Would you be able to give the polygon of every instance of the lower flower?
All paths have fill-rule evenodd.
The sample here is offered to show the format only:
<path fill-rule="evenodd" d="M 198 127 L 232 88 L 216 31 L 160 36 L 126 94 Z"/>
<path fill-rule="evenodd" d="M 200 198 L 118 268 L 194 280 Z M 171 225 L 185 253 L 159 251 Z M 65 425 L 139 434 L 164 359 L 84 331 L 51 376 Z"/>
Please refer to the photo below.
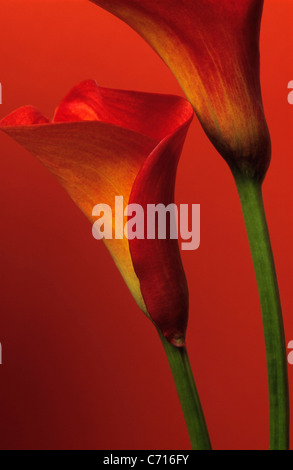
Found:
<path fill-rule="evenodd" d="M 0 122 L 0 128 L 34 155 L 53 174 L 90 221 L 94 223 L 93 207 L 100 203 L 112 205 L 116 195 L 123 196 L 124 205 L 140 204 L 145 210 L 148 204 L 173 204 L 176 171 L 185 137 L 193 116 L 192 107 L 185 99 L 168 95 L 150 94 L 101 88 L 94 81 L 88 80 L 73 88 L 57 109 L 52 123 L 33 107 L 26 106 L 11 113 Z M 104 241 L 133 296 L 141 309 L 161 331 L 168 341 L 177 346 L 184 346 L 188 314 L 188 290 L 177 240 L 169 238 L 139 239 L 128 240 L 123 234 L 121 239 L 113 238 Z M 115 218 L 115 207 L 112 207 L 111 217 Z"/>

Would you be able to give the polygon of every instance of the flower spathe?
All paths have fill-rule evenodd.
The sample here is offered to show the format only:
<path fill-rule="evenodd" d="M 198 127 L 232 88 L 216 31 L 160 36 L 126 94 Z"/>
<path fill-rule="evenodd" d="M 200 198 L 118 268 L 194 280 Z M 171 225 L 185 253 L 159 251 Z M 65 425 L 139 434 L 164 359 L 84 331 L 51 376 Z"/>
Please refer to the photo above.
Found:
<path fill-rule="evenodd" d="M 263 0 L 104 0 L 90 0 L 125 21 L 143 37 L 163 59 L 177 78 L 191 103 L 207 135 L 234 172 L 260 180 L 264 178 L 270 159 L 270 139 L 262 104 L 260 80 L 259 37 L 263 5 Z"/>
<path fill-rule="evenodd" d="M 148 203 L 173 203 L 176 170 L 187 131 L 193 116 L 193 110 L 186 100 L 175 96 L 143 93 L 108 89 L 100 87 L 93 80 L 87 80 L 75 87 L 66 97 L 57 109 L 52 123 L 33 107 L 26 106 L 11 113 L 0 122 L 0 128 L 34 155 L 57 179 L 72 199 L 93 224 L 96 219 L 92 216 L 93 208 L 98 203 L 108 204 L 114 209 L 115 195 L 123 196 L 124 204 L 140 203 L 144 209 Z M 177 346 L 184 345 L 188 314 L 188 291 L 177 240 L 128 240 L 124 235 L 123 239 L 104 240 L 107 247 L 138 305 L 151 319 L 171 343 Z"/>

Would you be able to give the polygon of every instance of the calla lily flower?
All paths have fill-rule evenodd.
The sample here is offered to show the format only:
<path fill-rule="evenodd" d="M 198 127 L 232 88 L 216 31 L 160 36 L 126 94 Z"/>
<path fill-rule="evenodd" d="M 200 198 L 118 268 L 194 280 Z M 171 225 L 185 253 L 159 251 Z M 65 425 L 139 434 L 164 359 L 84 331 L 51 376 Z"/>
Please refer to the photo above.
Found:
<path fill-rule="evenodd" d="M 162 58 L 176 77 L 191 103 L 207 135 L 219 152 L 226 160 L 234 173 L 238 173 L 262 180 L 268 167 L 270 159 L 270 139 L 264 115 L 260 88 L 259 37 L 263 0 L 108 0 L 90 0 L 125 21 L 145 39 Z"/>
<path fill-rule="evenodd" d="M 90 221 L 94 223 L 96 219 L 92 214 L 94 205 L 102 203 L 112 207 L 117 195 L 123 196 L 125 205 L 136 203 L 145 208 L 147 204 L 173 203 L 176 169 L 187 131 L 193 116 L 193 110 L 187 100 L 175 96 L 113 90 L 98 87 L 95 81 L 88 80 L 75 87 L 66 97 L 57 109 L 52 123 L 33 107 L 26 106 L 15 111 L 0 122 L 0 128 L 34 155 L 53 174 Z M 172 345 L 183 346 L 188 316 L 188 291 L 177 240 L 167 239 L 163 240 L 155 239 L 129 240 L 124 236 L 120 239 L 104 240 L 107 247 L 139 307 L 155 324 Z"/>

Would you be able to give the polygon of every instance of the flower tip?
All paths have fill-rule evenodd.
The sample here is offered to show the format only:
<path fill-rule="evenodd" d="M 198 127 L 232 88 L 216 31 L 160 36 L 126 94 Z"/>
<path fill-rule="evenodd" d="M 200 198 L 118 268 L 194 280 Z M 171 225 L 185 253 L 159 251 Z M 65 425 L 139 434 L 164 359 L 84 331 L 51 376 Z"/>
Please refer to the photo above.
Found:
<path fill-rule="evenodd" d="M 179 348 L 185 347 L 185 337 L 176 335 L 171 335 L 173 336 L 165 336 L 169 343 L 176 347 Z"/>
<path fill-rule="evenodd" d="M 11 127 L 40 124 L 45 124 L 49 123 L 48 119 L 43 116 L 34 106 L 28 106 L 24 106 L 14 111 L 7 116 L 0 120 L 0 127 L 2 130 L 7 127 Z"/>

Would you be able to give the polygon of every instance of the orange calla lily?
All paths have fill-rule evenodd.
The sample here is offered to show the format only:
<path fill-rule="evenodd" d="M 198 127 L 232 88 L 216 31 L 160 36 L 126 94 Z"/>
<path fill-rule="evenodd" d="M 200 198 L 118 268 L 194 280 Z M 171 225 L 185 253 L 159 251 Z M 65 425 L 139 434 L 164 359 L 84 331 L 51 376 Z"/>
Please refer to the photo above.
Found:
<path fill-rule="evenodd" d="M 259 35 L 263 4 L 263 0 L 143 0 L 90 0 L 125 21 L 145 39 L 163 59 L 175 75 L 193 106 L 203 128 L 214 145 L 230 166 L 233 172 L 255 177 L 262 180 L 268 167 L 270 159 L 270 139 L 263 110 L 260 85 L 259 68 Z"/>
<path fill-rule="evenodd" d="M 185 137 L 193 115 L 192 106 L 184 99 L 173 96 L 114 90 L 98 87 L 94 81 L 88 80 L 75 87 L 63 101 L 56 112 L 52 123 L 31 106 L 22 107 L 0 121 L 0 128 L 37 157 L 39 161 L 49 169 L 91 222 L 95 222 L 93 207 L 99 203 L 107 204 L 112 207 L 116 195 L 123 196 L 125 205 L 139 203 L 144 207 L 150 203 L 173 203 L 176 170 Z M 152 320 L 173 345 L 182 346 L 184 342 L 188 313 L 188 291 L 177 240 L 128 240 L 125 236 L 121 239 L 108 239 L 105 243 L 138 305 Z"/>

